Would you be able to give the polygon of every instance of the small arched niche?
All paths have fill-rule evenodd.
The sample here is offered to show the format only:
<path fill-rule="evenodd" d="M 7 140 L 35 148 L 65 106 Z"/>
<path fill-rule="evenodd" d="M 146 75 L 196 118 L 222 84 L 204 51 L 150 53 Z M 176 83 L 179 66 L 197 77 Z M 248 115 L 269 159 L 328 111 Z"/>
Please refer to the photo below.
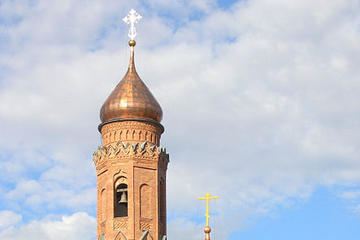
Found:
<path fill-rule="evenodd" d="M 99 203 L 100 211 L 100 219 L 101 221 L 105 221 L 106 219 L 106 203 L 107 201 L 106 190 L 107 189 L 103 188 L 100 194 L 100 205 Z"/>
<path fill-rule="evenodd" d="M 127 217 L 128 215 L 128 188 L 127 184 L 123 183 L 120 184 L 115 187 L 114 206 L 114 217 Z"/>
<path fill-rule="evenodd" d="M 142 184 L 140 188 L 140 217 L 143 218 L 150 219 L 152 218 L 151 211 L 151 204 L 152 190 L 150 186 L 146 184 Z"/>

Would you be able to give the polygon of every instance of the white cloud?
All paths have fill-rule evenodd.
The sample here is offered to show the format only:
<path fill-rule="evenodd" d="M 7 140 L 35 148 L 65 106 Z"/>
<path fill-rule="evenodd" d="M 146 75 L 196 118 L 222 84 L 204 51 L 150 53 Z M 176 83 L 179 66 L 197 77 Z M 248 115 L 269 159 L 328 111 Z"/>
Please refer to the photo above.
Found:
<path fill-rule="evenodd" d="M 360 204 L 357 205 L 353 207 L 353 211 L 360 216 Z"/>
<path fill-rule="evenodd" d="M 44 219 L 40 221 L 33 221 L 18 228 L 16 227 L 11 227 L 4 230 L 0 232 L 0 238 L 10 240 L 26 239 L 33 240 L 37 239 L 50 240 L 80 239 L 88 240 L 93 239 L 96 234 L 96 218 L 89 216 L 87 213 L 79 212 L 69 216 L 65 216 L 60 220 L 56 220 Z"/>
<path fill-rule="evenodd" d="M 203 232 L 202 227 L 189 221 L 185 219 L 177 219 L 175 220 L 170 222 L 168 228 L 169 228 L 168 239 L 176 240 L 180 240 L 184 239 L 184 236 L 186 236 L 186 239 L 191 240 L 201 239 L 203 237 L 202 230 Z"/>
<path fill-rule="evenodd" d="M 22 220 L 22 216 L 15 213 L 11 211 L 0 211 L 0 230 L 10 226 L 18 223 Z"/>
<path fill-rule="evenodd" d="M 360 198 L 360 191 L 345 191 L 347 192 L 343 192 L 342 195 L 343 198 L 353 200 L 359 198 Z"/>
<path fill-rule="evenodd" d="M 338 195 L 349 203 L 349 207 L 348 207 L 350 210 L 351 211 L 357 215 L 360 216 L 360 191 L 357 189 L 351 189 L 347 190 L 344 190 Z"/>

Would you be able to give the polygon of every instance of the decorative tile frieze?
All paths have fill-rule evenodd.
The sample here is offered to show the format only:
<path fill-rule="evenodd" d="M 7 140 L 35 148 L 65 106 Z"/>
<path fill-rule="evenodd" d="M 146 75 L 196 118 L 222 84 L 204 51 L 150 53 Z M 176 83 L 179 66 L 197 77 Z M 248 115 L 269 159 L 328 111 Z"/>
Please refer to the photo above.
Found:
<path fill-rule="evenodd" d="M 154 159 L 158 159 L 160 155 L 166 154 L 166 149 L 158 146 L 149 144 L 147 141 L 140 143 L 136 143 L 132 144 L 121 142 L 123 141 L 118 141 L 115 145 L 99 146 L 97 151 L 93 154 L 93 158 L 95 165 L 98 170 L 105 166 L 104 165 L 105 159 L 126 158 L 137 158 L 153 160 Z"/>

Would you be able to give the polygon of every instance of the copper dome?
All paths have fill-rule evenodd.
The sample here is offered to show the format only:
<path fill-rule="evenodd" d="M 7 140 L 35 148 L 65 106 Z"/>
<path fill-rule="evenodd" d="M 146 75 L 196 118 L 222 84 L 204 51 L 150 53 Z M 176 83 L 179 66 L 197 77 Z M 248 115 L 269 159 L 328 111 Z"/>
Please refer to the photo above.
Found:
<path fill-rule="evenodd" d="M 151 120 L 160 122 L 162 118 L 162 110 L 159 104 L 150 91 L 138 75 L 135 68 L 134 59 L 134 44 L 131 48 L 130 64 L 127 72 L 123 79 L 119 83 L 112 92 L 103 105 L 100 112 L 100 118 L 102 123 L 124 119 L 134 119 Z"/>

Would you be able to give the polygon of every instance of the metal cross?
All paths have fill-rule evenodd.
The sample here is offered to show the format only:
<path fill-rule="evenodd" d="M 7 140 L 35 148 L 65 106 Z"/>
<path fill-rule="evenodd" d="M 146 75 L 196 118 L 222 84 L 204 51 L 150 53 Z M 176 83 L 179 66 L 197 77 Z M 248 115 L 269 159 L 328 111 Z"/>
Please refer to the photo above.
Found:
<path fill-rule="evenodd" d="M 128 35 L 132 41 L 135 37 L 137 35 L 135 25 L 135 23 L 139 23 L 138 22 L 142 17 L 141 15 L 137 13 L 134 9 L 131 9 L 126 17 L 123 18 L 123 21 L 128 24 L 130 24 L 130 27 Z"/>
<path fill-rule="evenodd" d="M 197 199 L 202 200 L 206 200 L 207 202 L 207 208 L 205 216 L 206 216 L 206 226 L 209 226 L 209 217 L 210 219 L 209 210 L 209 200 L 212 199 L 218 199 L 218 197 L 210 197 L 210 194 L 208 193 L 207 192 L 206 197 L 200 197 Z"/>

